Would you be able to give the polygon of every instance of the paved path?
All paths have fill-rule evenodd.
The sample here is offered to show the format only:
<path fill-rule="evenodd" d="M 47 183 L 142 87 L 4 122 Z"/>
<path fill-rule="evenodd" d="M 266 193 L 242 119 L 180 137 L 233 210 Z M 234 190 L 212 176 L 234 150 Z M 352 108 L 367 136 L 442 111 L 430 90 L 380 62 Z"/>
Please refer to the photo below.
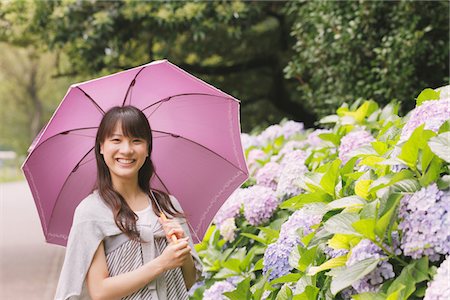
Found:
<path fill-rule="evenodd" d="M 39 300 L 49 300 L 53 298 L 60 270 L 64 256 L 64 248 L 59 246 L 47 244 L 43 235 L 37 211 L 26 181 L 0 184 L 0 300 L 7 300 Z"/>

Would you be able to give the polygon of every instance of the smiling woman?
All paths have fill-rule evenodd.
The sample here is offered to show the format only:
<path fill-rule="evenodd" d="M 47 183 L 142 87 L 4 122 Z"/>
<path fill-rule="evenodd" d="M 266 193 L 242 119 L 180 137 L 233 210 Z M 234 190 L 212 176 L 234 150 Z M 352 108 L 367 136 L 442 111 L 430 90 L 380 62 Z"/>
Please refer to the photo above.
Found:
<path fill-rule="evenodd" d="M 78 289 L 77 284 L 81 284 L 93 299 L 188 299 L 187 292 L 201 272 L 201 265 L 190 238 L 190 233 L 178 202 L 173 196 L 158 190 L 151 190 L 149 183 L 155 169 L 151 160 L 152 144 L 152 132 L 148 121 L 143 112 L 132 106 L 111 108 L 103 117 L 96 135 L 95 150 L 97 166 L 97 179 L 96 190 L 79 204 L 76 210 L 67 248 L 67 252 L 57 291 L 56 299 L 73 299 L 72 291 Z M 83 276 L 82 283 L 77 283 L 73 278 L 73 272 L 81 263 Z M 163 211 L 170 219 L 157 218 Z"/>

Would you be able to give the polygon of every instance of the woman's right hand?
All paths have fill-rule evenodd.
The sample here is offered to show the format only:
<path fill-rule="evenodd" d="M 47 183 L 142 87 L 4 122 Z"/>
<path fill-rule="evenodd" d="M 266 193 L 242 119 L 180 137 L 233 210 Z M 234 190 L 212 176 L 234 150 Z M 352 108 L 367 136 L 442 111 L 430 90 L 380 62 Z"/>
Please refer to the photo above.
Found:
<path fill-rule="evenodd" d="M 186 260 L 191 254 L 191 248 L 188 242 L 189 237 L 185 237 L 178 240 L 179 241 L 169 243 L 162 253 L 159 257 L 162 261 L 165 270 L 168 270 L 180 267 L 184 264 Z"/>

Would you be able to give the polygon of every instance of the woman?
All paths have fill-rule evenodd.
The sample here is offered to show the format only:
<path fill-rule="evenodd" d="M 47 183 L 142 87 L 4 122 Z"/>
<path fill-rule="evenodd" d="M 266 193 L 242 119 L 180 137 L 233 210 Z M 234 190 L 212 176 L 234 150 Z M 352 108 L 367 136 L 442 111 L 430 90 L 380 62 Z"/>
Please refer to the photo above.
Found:
<path fill-rule="evenodd" d="M 160 191 L 150 189 L 149 182 L 155 170 L 151 161 L 152 139 L 151 128 L 145 115 L 138 109 L 132 106 L 111 108 L 103 117 L 96 136 L 95 151 L 97 166 L 97 189 L 79 204 L 76 210 L 67 246 L 66 255 L 57 290 L 56 299 L 77 299 L 87 292 L 92 299 L 188 299 L 187 291 L 193 284 L 201 272 L 201 264 L 190 240 L 190 234 L 177 199 Z M 160 207 L 169 219 L 160 217 Z"/>

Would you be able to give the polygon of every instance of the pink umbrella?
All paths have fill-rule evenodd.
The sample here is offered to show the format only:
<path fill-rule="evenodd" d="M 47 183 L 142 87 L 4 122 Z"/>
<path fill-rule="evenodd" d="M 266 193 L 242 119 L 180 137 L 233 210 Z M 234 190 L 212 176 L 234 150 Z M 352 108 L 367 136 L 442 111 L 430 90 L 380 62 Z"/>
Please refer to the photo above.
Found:
<path fill-rule="evenodd" d="M 105 112 L 113 106 L 132 105 L 141 109 L 148 118 L 153 131 L 153 146 L 152 157 L 156 172 L 150 182 L 151 187 L 165 191 L 175 196 L 180 202 L 193 232 L 194 239 L 199 242 L 217 211 L 230 194 L 248 178 L 248 172 L 240 140 L 239 101 L 193 76 L 165 60 L 161 60 L 128 70 L 89 81 L 72 85 L 44 130 L 38 135 L 30 148 L 28 156 L 22 167 L 35 201 L 47 242 L 65 246 L 76 206 L 93 190 L 97 175 L 94 150 L 95 137 L 98 126 Z"/>

